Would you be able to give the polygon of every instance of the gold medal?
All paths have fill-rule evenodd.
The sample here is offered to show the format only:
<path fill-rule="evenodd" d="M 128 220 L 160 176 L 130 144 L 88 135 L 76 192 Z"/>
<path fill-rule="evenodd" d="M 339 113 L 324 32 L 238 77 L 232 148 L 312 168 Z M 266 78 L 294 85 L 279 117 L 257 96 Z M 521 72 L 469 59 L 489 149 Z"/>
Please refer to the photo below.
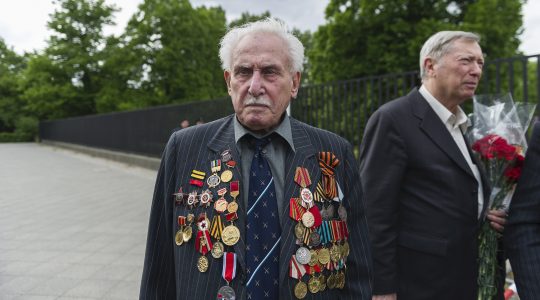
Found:
<path fill-rule="evenodd" d="M 296 238 L 302 240 L 304 236 L 304 231 L 305 233 L 306 227 L 300 222 L 298 222 L 295 226 L 294 231 L 295 229 L 295 234 Z"/>
<path fill-rule="evenodd" d="M 206 256 L 202 256 L 198 258 L 197 266 L 198 270 L 202 273 L 206 272 L 208 269 L 209 262 L 207 257 Z"/>
<path fill-rule="evenodd" d="M 226 170 L 222 172 L 220 176 L 221 177 L 221 181 L 226 183 L 230 181 L 233 177 L 233 173 L 229 170 Z"/>
<path fill-rule="evenodd" d="M 182 237 L 183 235 L 183 240 L 184 242 L 188 242 L 191 239 L 192 235 L 192 228 L 190 224 L 183 229 Z"/>
<path fill-rule="evenodd" d="M 318 255 L 316 251 L 312 249 L 311 251 L 310 249 L 310 260 L 308 264 L 308 265 L 312 267 L 316 265 L 318 261 Z"/>
<path fill-rule="evenodd" d="M 223 198 L 219 198 L 214 204 L 214 209 L 219 213 L 220 213 L 224 212 L 227 208 L 227 201 Z"/>
<path fill-rule="evenodd" d="M 339 247 L 335 244 L 333 244 L 329 251 L 330 251 L 330 257 L 333 262 L 338 262 L 340 258 L 340 252 Z"/>
<path fill-rule="evenodd" d="M 295 285 L 294 292 L 294 293 L 297 299 L 302 299 L 306 297 L 307 293 L 307 286 L 304 282 L 300 281 Z"/>
<path fill-rule="evenodd" d="M 326 277 L 322 274 L 320 274 L 318 278 L 320 285 L 319 291 L 322 292 L 326 289 Z"/>
<path fill-rule="evenodd" d="M 350 253 L 350 249 L 348 241 L 347 242 L 346 240 L 342 246 L 342 257 L 344 258 L 348 257 L 349 253 Z"/>
<path fill-rule="evenodd" d="M 183 238 L 183 231 L 184 230 L 180 229 L 176 232 L 175 237 L 175 242 L 177 246 L 178 244 L 178 246 L 182 245 L 184 241 Z"/>
<path fill-rule="evenodd" d="M 328 277 L 326 281 L 327 286 L 329 289 L 333 289 L 336 288 L 336 279 L 334 273 L 331 273 Z"/>
<path fill-rule="evenodd" d="M 318 253 L 318 258 L 319 262 L 323 265 L 325 265 L 330 262 L 330 254 L 329 249 L 325 248 L 321 248 Z"/>
<path fill-rule="evenodd" d="M 302 216 L 302 222 L 305 227 L 310 228 L 313 226 L 315 221 L 314 218 L 313 214 L 309 211 L 306 211 Z"/>
<path fill-rule="evenodd" d="M 213 246 L 211 252 L 212 257 L 217 258 L 215 259 L 222 257 L 224 253 L 224 246 L 221 242 L 217 241 L 213 244 Z"/>
<path fill-rule="evenodd" d="M 228 246 L 232 246 L 236 244 L 240 238 L 240 232 L 238 228 L 232 224 L 227 226 L 223 229 L 222 236 L 222 240 L 224 244 Z"/>
<path fill-rule="evenodd" d="M 320 283 L 317 277 L 313 276 L 309 279 L 308 284 L 308 288 L 311 293 L 315 293 L 319 292 L 320 288 Z"/>
<path fill-rule="evenodd" d="M 227 209 L 228 210 L 230 214 L 231 213 L 237 212 L 238 208 L 238 205 L 236 201 L 233 201 L 229 203 L 228 202 Z"/>
<path fill-rule="evenodd" d="M 337 288 L 342 289 L 344 288 L 345 284 L 345 274 L 342 272 L 338 273 L 339 275 L 339 279 L 336 285 L 337 285 Z"/>

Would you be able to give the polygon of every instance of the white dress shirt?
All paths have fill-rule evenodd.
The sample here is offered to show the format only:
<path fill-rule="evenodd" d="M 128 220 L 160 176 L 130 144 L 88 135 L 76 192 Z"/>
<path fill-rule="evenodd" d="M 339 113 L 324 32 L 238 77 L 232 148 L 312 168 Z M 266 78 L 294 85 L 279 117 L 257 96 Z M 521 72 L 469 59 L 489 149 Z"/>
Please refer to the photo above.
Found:
<path fill-rule="evenodd" d="M 453 138 L 474 175 L 478 183 L 478 217 L 480 218 L 482 211 L 484 198 L 481 178 L 479 170 L 477 166 L 473 163 L 462 133 L 466 131 L 469 124 L 467 116 L 462 109 L 458 106 L 457 115 L 451 112 L 440 102 L 422 85 L 419 90 L 420 94 L 426 99 L 428 103 L 446 127 Z"/>

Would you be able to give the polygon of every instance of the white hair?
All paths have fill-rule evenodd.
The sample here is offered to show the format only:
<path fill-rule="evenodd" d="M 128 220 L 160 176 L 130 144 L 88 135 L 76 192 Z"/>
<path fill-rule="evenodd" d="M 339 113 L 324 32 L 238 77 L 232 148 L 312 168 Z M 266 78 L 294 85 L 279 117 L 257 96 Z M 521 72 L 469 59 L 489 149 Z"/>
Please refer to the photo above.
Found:
<path fill-rule="evenodd" d="M 479 43 L 480 41 L 480 36 L 476 34 L 471 32 L 459 31 L 440 31 L 431 36 L 424 44 L 420 52 L 420 57 L 419 61 L 420 67 L 420 78 L 424 79 L 426 75 L 426 71 L 424 67 L 424 62 L 427 57 L 429 57 L 436 61 L 440 59 L 450 51 L 452 46 L 453 42 L 459 39 L 463 39 L 474 42 Z"/>
<path fill-rule="evenodd" d="M 233 28 L 227 32 L 220 42 L 219 56 L 221 60 L 223 70 L 231 71 L 232 57 L 235 48 L 242 38 L 248 35 L 256 33 L 270 33 L 274 34 L 282 39 L 288 47 L 287 51 L 289 59 L 290 71 L 293 72 L 302 72 L 303 68 L 304 54 L 304 48 L 301 42 L 290 32 L 285 24 L 279 20 L 271 18 L 267 18 L 262 20 L 245 24 L 241 26 Z"/>

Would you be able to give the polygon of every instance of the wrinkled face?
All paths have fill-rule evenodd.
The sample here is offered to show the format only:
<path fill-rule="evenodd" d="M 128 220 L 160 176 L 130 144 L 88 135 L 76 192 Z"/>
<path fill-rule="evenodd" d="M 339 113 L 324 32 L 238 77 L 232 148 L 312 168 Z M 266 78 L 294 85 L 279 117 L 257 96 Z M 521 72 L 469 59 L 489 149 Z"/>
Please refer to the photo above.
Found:
<path fill-rule="evenodd" d="M 231 70 L 224 73 L 225 78 L 236 115 L 240 123 L 252 131 L 263 133 L 271 130 L 278 125 L 292 97 L 297 96 L 300 78 L 300 72 L 291 74 L 289 58 L 285 42 L 275 34 L 267 33 L 258 33 L 248 35 L 241 39 L 233 51 L 232 57 Z"/>
<path fill-rule="evenodd" d="M 428 77 L 427 84 L 432 86 L 431 91 L 437 99 L 458 104 L 472 97 L 479 83 L 484 62 L 483 55 L 480 47 L 477 42 L 461 39 L 453 41 L 450 51 L 438 61 L 434 61 L 430 58 L 426 59 L 425 64 Z"/>

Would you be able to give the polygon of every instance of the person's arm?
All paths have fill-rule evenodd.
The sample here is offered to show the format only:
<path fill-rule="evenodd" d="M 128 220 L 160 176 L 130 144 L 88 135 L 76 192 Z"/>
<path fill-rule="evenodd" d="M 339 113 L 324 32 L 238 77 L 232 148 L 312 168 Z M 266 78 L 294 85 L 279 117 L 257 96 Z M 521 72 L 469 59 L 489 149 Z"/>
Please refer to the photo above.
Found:
<path fill-rule="evenodd" d="M 139 299 L 176 299 L 176 289 L 174 267 L 174 248 L 172 228 L 172 210 L 174 203 L 172 196 L 174 192 L 175 183 L 174 178 L 176 159 L 176 149 L 174 141 L 175 134 L 173 134 L 164 152 L 158 173 L 154 193 L 150 215 L 144 264 Z"/>
<path fill-rule="evenodd" d="M 540 294 L 540 123 L 537 123 L 533 134 L 525 160 L 521 176 L 518 182 L 516 190 L 510 206 L 508 222 L 504 236 L 505 249 L 510 260 L 520 299 L 537 299 Z"/>
<path fill-rule="evenodd" d="M 360 173 L 366 201 L 366 208 L 372 248 L 374 267 L 374 295 L 384 295 L 396 293 L 398 284 L 397 271 L 397 248 L 399 205 L 399 194 L 403 175 L 407 166 L 407 160 L 405 144 L 397 128 L 398 124 L 389 113 L 378 111 L 370 118 L 365 131 L 360 156 Z"/>
<path fill-rule="evenodd" d="M 344 160 L 344 181 L 345 205 L 349 205 L 347 220 L 351 253 L 347 259 L 347 292 L 355 299 L 371 300 L 372 295 L 372 282 L 373 270 L 368 227 L 365 209 L 365 198 L 362 191 L 362 187 L 357 160 L 354 157 L 350 144 L 347 144 L 347 149 L 346 156 Z"/>

